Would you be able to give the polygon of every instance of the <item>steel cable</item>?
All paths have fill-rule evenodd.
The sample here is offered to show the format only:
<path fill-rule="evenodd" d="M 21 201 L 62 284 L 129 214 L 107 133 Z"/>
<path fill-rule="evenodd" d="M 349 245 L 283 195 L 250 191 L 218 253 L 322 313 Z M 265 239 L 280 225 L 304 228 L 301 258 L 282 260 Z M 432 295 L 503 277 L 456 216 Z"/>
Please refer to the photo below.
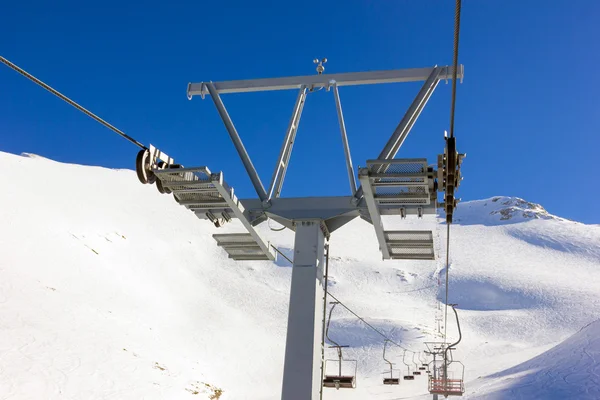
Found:
<path fill-rule="evenodd" d="M 127 140 L 141 148 L 146 150 L 148 148 L 133 138 L 106 121 L 96 115 L 75 102 L 51 87 L 0 55 L 0 62 L 6 65 L 10 68 L 24 76 L 53 94 L 77 109 L 111 130 Z"/>
<path fill-rule="evenodd" d="M 453 68 L 452 91 L 451 103 L 450 122 L 450 137 L 454 137 L 454 122 L 456 99 L 457 74 L 458 64 L 459 42 L 460 26 L 461 4 L 461 0 L 456 0 L 455 20 L 454 27 L 454 37 L 453 60 Z"/>

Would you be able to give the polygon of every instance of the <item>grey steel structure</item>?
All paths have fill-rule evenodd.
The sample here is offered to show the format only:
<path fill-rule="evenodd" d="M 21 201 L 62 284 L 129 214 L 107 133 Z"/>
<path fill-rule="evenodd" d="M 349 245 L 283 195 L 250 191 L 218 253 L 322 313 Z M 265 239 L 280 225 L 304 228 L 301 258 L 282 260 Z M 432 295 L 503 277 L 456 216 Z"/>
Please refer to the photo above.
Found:
<path fill-rule="evenodd" d="M 437 208 L 438 172 L 423 159 L 394 159 L 398 151 L 440 80 L 452 80 L 453 68 L 448 66 L 425 68 L 333 74 L 323 74 L 323 65 L 318 75 L 218 82 L 189 83 L 187 91 L 188 98 L 210 96 L 242 161 L 257 194 L 256 198 L 237 199 L 233 189 L 225 181 L 222 173 L 212 173 L 207 167 L 185 168 L 175 164 L 173 159 L 151 146 L 148 161 L 137 168 L 145 168 L 144 173 L 155 176 L 162 192 L 173 193 L 175 200 L 203 219 L 208 219 L 218 227 L 234 218 L 240 219 L 245 233 L 213 235 L 217 242 L 234 260 L 274 260 L 275 256 L 272 246 L 261 237 L 253 227 L 270 218 L 295 231 L 294 253 L 282 393 L 282 400 L 317 400 L 322 393 L 322 348 L 325 271 L 324 247 L 332 232 L 359 216 L 374 226 L 383 259 L 434 259 L 432 235 L 430 231 L 386 231 L 381 216 L 392 215 L 402 218 L 435 213 Z M 281 192 L 308 91 L 325 88 L 324 93 L 333 91 L 344 151 L 350 189 L 350 196 L 294 198 L 281 198 Z M 350 151 L 338 88 L 343 86 L 408 82 L 425 82 L 376 160 L 367 160 L 366 167 L 359 169 L 357 182 Z M 266 190 L 220 97 L 225 93 L 298 89 L 298 94 L 269 186 Z M 458 66 L 457 77 L 462 80 L 464 67 Z"/>

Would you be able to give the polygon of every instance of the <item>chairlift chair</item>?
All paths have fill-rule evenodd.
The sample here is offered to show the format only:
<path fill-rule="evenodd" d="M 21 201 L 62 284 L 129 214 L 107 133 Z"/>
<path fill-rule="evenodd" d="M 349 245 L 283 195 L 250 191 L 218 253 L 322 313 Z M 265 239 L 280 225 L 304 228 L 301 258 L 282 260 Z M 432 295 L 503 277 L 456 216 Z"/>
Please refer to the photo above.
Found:
<path fill-rule="evenodd" d="M 421 351 L 419 354 L 419 361 L 421 361 L 421 365 L 423 368 L 424 366 L 426 370 L 429 365 L 427 361 L 427 351 L 425 351 L 422 359 L 421 356 Z"/>
<path fill-rule="evenodd" d="M 413 375 L 414 375 L 418 376 L 422 374 L 421 373 L 419 370 L 418 364 L 415 362 L 414 357 L 416 353 L 414 351 L 413 354 L 412 361 L 415 366 L 415 370 L 413 371 Z"/>
<path fill-rule="evenodd" d="M 334 388 L 338 390 L 341 388 L 345 388 L 352 389 L 356 387 L 356 380 L 357 360 L 344 360 L 342 352 L 342 348 L 347 348 L 350 346 L 344 345 L 340 345 L 329 337 L 328 333 L 331 319 L 331 316 L 334 309 L 339 302 L 332 302 L 332 307 L 330 311 L 326 329 L 326 336 L 329 341 L 335 345 L 329 347 L 337 349 L 338 360 L 332 359 L 325 360 L 324 367 L 323 387 Z M 354 366 L 352 374 L 342 374 L 342 364 L 343 362 Z M 337 374 L 327 374 L 328 369 L 327 366 L 337 362 L 338 366 Z"/>
<path fill-rule="evenodd" d="M 417 356 L 418 361 L 422 362 L 418 369 L 421 371 L 427 370 L 426 369 L 427 364 L 424 364 L 421 358 L 421 352 L 419 352 Z"/>
<path fill-rule="evenodd" d="M 384 385 L 399 385 L 400 381 L 399 378 L 394 378 L 393 375 L 393 363 L 390 362 L 385 356 L 387 344 L 389 341 L 389 339 L 386 339 L 384 343 L 384 347 L 383 356 L 384 361 L 389 364 L 389 377 L 384 377 L 383 382 Z M 383 372 L 387 374 L 387 371 Z"/>
<path fill-rule="evenodd" d="M 450 304 L 455 314 L 456 318 L 459 335 L 459 339 L 454 343 L 446 347 L 444 354 L 444 363 L 442 367 L 440 367 L 440 374 L 434 379 L 430 375 L 429 380 L 428 387 L 430 394 L 435 394 L 442 395 L 446 397 L 451 396 L 461 396 L 465 393 L 464 380 L 464 366 L 462 362 L 453 360 L 450 350 L 454 350 L 456 345 L 459 344 L 462 338 L 458 314 L 455 308 L 456 304 Z M 459 374 L 460 378 L 456 378 L 455 371 L 449 371 L 449 367 L 455 369 L 453 365 L 461 365 L 461 370 Z M 454 376 L 450 376 L 452 372 Z"/>
<path fill-rule="evenodd" d="M 410 370 L 410 366 L 405 360 L 406 350 L 404 350 L 403 357 L 403 364 L 405 364 L 407 368 L 407 374 L 403 376 L 403 379 L 406 380 L 414 380 L 414 376 L 412 375 Z"/>
<path fill-rule="evenodd" d="M 457 375 L 461 378 L 453 377 L 450 371 L 446 376 L 443 372 L 443 367 L 439 377 L 435 379 L 431 376 L 429 378 L 429 382 L 428 387 L 430 394 L 435 394 L 442 395 L 446 397 L 451 396 L 461 396 L 465 393 L 464 380 L 464 365 L 459 361 L 453 361 L 445 367 L 447 368 L 456 365 L 461 365 L 461 372 Z"/>

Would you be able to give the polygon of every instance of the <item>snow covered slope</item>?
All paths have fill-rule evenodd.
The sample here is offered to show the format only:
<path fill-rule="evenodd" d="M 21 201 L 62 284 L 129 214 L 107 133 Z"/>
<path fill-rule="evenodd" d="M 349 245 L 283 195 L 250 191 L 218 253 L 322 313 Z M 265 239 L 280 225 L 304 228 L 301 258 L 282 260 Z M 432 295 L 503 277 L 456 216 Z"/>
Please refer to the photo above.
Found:
<path fill-rule="evenodd" d="M 473 398 L 498 399 L 596 399 L 600 398 L 600 331 L 600 320 L 596 320 L 566 340 L 550 350 L 532 359 L 513 367 L 486 377 L 483 383 L 476 382 L 479 394 Z"/>
<path fill-rule="evenodd" d="M 148 185 L 140 185 L 133 171 L 63 164 L 35 156 L 17 156 L 0 152 L 1 184 L 0 206 L 0 348 L 0 399 L 216 399 L 256 399 L 277 399 L 280 395 L 291 270 L 286 261 L 235 263 L 210 238 L 217 230 Z M 597 323 L 566 339 L 600 315 L 600 227 L 572 222 L 548 214 L 542 207 L 516 198 L 500 197 L 460 204 L 451 233 L 450 301 L 458 303 L 464 337 L 454 356 L 466 364 L 466 398 L 549 398 L 547 394 L 574 390 L 579 398 L 598 398 L 597 364 L 593 360 L 600 349 L 598 341 L 584 339 L 598 332 Z M 424 340 L 441 340 L 436 321 L 438 301 L 444 294 L 437 282 L 444 281 L 445 227 L 434 219 L 385 221 L 391 227 L 435 230 L 439 261 L 382 262 L 372 227 L 358 219 L 333 234 L 331 242 L 330 292 L 371 323 L 411 350 L 422 351 Z M 358 388 L 351 391 L 326 390 L 324 399 L 392 399 L 418 397 L 426 393 L 426 376 L 394 387 L 383 387 L 382 339 L 347 311 L 335 309 L 330 336 L 349 346 L 346 357 L 358 360 Z M 292 232 L 272 232 L 264 223 L 260 232 L 284 251 L 291 252 Z M 403 369 L 401 348 L 392 348 L 389 355 Z M 450 317 L 447 329 L 451 339 L 456 337 L 456 325 Z M 235 222 L 217 232 L 235 231 Z"/>

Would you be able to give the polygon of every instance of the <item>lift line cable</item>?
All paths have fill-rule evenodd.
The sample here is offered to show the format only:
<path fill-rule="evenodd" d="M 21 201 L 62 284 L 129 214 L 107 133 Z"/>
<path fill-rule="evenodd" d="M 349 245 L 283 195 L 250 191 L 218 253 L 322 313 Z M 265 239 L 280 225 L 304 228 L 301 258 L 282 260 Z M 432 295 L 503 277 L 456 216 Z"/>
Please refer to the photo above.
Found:
<path fill-rule="evenodd" d="M 459 41 L 460 26 L 461 6 L 461 0 L 456 0 L 456 5 L 454 27 L 454 38 L 453 61 L 453 69 L 452 92 L 451 102 L 450 125 L 450 137 L 454 137 L 454 122 L 456 99 L 456 86 L 458 63 Z"/>
<path fill-rule="evenodd" d="M 332 298 L 348 311 L 370 328 L 387 340 L 391 343 L 409 352 L 415 353 L 414 351 L 407 348 L 399 344 L 391 339 L 386 335 L 378 329 L 373 326 L 338 299 L 332 294 L 328 290 L 326 295 Z M 293 261 L 283 253 L 283 252 L 273 245 L 271 245 L 273 249 L 285 258 L 289 262 L 293 265 Z"/>
<path fill-rule="evenodd" d="M 445 293 L 445 310 L 444 333 L 444 340 L 447 341 L 447 326 L 448 308 L 449 286 L 449 262 L 450 240 L 450 224 L 447 224 L 447 232 L 446 255 L 446 262 Z"/>
<path fill-rule="evenodd" d="M 293 265 L 293 261 L 288 257 L 280 250 L 278 248 L 271 244 L 271 247 L 278 253 L 283 257 L 291 264 Z"/>
<path fill-rule="evenodd" d="M 328 291 L 328 296 L 332 297 L 336 301 L 343 307 L 360 320 L 366 325 L 385 339 L 391 343 L 411 353 L 415 353 L 415 351 L 409 349 L 399 344 L 391 339 L 381 331 L 370 324 L 363 318 L 361 317 L 352 310 L 338 299 L 332 294 Z"/>
<path fill-rule="evenodd" d="M 77 109 L 111 130 L 132 143 L 145 150 L 149 149 L 148 148 L 130 136 L 83 107 L 59 92 L 35 77 L 0 55 L 0 62 L 6 65 L 10 68 L 24 76 L 53 94 Z"/>
<path fill-rule="evenodd" d="M 462 5 L 461 0 L 456 0 L 454 27 L 453 65 L 453 75 L 451 100 L 450 123 L 449 130 L 450 128 L 450 138 L 454 138 L 454 124 L 456 100 L 456 84 L 458 64 L 459 42 L 460 27 L 461 5 Z M 449 284 L 449 263 L 450 241 L 450 223 L 447 223 L 447 233 L 446 256 L 445 304 L 444 340 L 447 340 L 447 326 L 448 306 Z"/>

